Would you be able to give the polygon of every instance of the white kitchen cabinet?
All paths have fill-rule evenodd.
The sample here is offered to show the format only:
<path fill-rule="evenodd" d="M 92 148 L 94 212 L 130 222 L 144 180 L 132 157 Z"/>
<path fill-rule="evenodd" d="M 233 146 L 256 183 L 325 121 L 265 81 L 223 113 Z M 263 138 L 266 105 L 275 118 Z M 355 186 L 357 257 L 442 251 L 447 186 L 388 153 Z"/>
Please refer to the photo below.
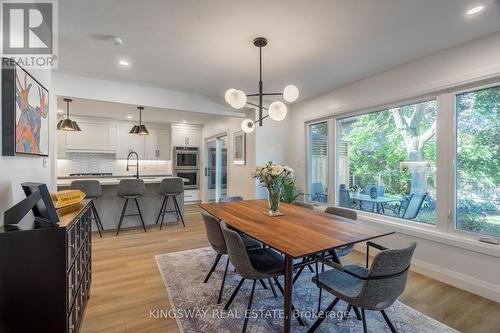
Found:
<path fill-rule="evenodd" d="M 132 125 L 129 126 L 119 125 L 117 127 L 117 140 L 116 159 L 126 159 L 128 155 L 131 151 L 135 151 L 138 155 L 140 159 L 145 159 L 145 141 L 144 136 L 135 134 L 130 134 L 129 132 L 132 127 Z"/>
<path fill-rule="evenodd" d="M 149 135 L 145 136 L 145 159 L 150 160 L 170 160 L 170 130 L 166 129 L 148 128 Z"/>
<path fill-rule="evenodd" d="M 77 121 L 77 122 L 82 131 L 76 132 L 66 132 L 66 152 L 92 152 L 115 153 L 117 140 L 116 131 L 116 126 L 111 124 L 93 122 Z"/>
<path fill-rule="evenodd" d="M 60 159 L 66 159 L 66 131 L 57 130 L 57 158 Z"/>
<path fill-rule="evenodd" d="M 201 144 L 201 128 L 194 127 L 188 126 L 185 127 L 181 125 L 176 126 L 172 125 L 172 146 L 176 147 L 177 146 L 184 146 L 199 147 Z"/>

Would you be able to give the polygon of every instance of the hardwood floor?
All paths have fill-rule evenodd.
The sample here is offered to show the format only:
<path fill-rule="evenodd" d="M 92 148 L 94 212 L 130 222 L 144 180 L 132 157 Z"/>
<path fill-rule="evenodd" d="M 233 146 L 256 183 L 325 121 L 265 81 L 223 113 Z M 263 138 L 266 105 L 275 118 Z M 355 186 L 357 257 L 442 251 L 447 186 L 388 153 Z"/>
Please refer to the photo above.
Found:
<path fill-rule="evenodd" d="M 150 310 L 159 309 L 169 309 L 168 296 L 154 259 L 155 255 L 207 246 L 208 244 L 198 206 L 186 206 L 186 229 L 177 224 L 164 226 L 161 232 L 157 226 L 149 227 L 147 234 L 140 229 L 128 230 L 124 229 L 117 238 L 113 231 L 105 232 L 102 240 L 96 232 L 93 236 L 93 280 L 90 300 L 87 307 L 82 328 L 82 333 L 165 332 L 179 332 L 175 319 L 156 319 L 150 316 Z M 500 304 L 491 301 L 418 274 L 412 272 L 405 292 L 400 299 L 404 303 L 462 332 L 485 333 L 500 332 Z M 355 253 L 350 255 L 349 261 L 363 262 L 363 254 Z"/>

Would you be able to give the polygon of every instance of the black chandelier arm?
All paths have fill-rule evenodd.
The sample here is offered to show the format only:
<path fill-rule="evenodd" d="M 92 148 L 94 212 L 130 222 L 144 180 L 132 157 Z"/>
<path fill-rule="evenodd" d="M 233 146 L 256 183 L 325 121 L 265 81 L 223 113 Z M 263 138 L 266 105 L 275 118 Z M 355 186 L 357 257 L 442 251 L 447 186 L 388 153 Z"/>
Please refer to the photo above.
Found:
<path fill-rule="evenodd" d="M 247 104 L 260 108 L 261 107 L 257 104 L 253 103 L 247 101 Z M 267 108 L 263 106 L 262 105 L 262 109 L 267 110 L 269 109 Z"/>
<path fill-rule="evenodd" d="M 254 124 L 255 123 L 259 122 L 268 117 L 270 116 L 268 115 L 266 115 L 256 120 L 255 120 Z"/>
<path fill-rule="evenodd" d="M 282 93 L 264 93 L 261 95 L 266 96 L 281 96 L 284 94 Z M 253 93 L 255 94 L 246 94 L 247 97 L 256 97 L 261 96 L 257 93 Z"/>

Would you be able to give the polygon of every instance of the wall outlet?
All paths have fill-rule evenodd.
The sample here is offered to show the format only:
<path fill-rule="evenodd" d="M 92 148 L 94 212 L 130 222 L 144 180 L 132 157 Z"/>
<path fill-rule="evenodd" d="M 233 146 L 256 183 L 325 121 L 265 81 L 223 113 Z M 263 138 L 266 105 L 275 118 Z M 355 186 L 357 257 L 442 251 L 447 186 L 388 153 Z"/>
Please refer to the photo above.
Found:
<path fill-rule="evenodd" d="M 49 166 L 49 161 L 47 157 L 43 157 L 42 162 L 43 160 L 43 167 L 46 168 Z"/>

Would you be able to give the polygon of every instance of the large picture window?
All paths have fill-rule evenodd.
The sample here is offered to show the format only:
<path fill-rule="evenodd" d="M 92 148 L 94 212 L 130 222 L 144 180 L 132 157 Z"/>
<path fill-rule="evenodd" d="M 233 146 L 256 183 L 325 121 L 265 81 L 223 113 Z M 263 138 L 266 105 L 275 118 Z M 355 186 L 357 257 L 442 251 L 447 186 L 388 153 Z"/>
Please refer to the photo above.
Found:
<path fill-rule="evenodd" d="M 490 235 L 500 237 L 500 109 L 500 86 L 456 95 L 456 207 L 455 214 L 456 228 L 460 230 Z"/>
<path fill-rule="evenodd" d="M 341 206 L 434 225 L 436 221 L 436 200 L 435 179 L 436 157 L 436 124 L 437 102 L 433 100 L 425 102 L 350 117 L 337 120 L 337 145 L 336 150 L 337 172 L 337 204 Z"/>
<path fill-rule="evenodd" d="M 328 172 L 329 168 L 328 159 L 328 122 L 326 121 L 308 125 L 308 191 L 308 200 L 321 203 L 328 203 Z"/>

